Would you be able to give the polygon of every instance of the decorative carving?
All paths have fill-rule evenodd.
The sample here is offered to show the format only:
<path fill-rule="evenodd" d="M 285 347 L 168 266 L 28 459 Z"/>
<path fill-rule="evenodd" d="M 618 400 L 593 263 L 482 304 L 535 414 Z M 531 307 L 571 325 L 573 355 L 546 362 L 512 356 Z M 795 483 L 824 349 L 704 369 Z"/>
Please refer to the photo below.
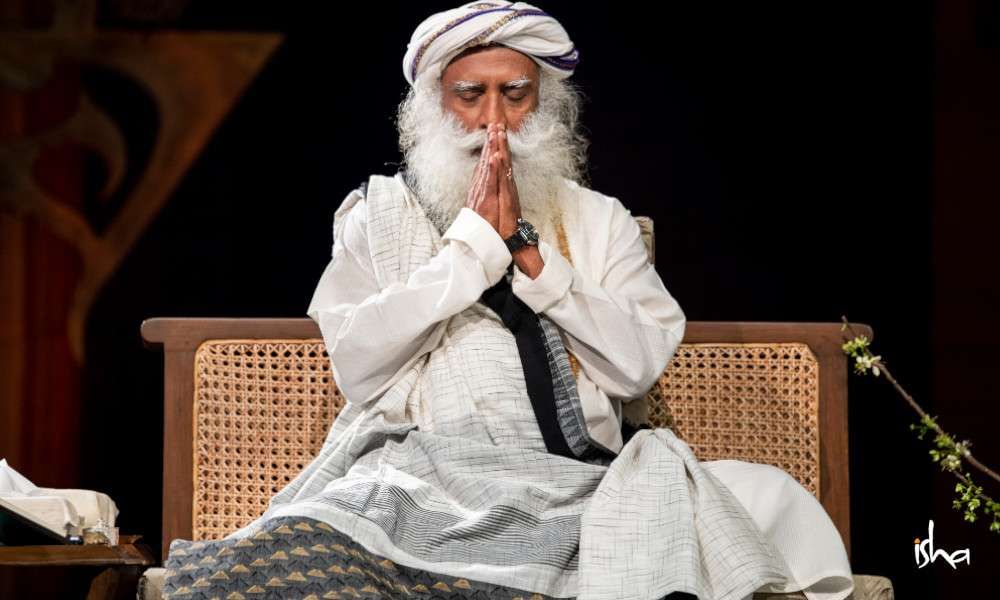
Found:
<path fill-rule="evenodd" d="M 68 32 L 63 20 L 55 19 L 58 26 L 47 32 L 9 32 L 0 34 L 0 85 L 21 92 L 37 88 L 46 82 L 58 62 L 110 69 L 141 86 L 151 98 L 158 113 L 159 127 L 149 159 L 121 207 L 105 229 L 98 234 L 81 212 L 47 193 L 33 177 L 33 167 L 40 153 L 49 146 L 72 141 L 95 151 L 106 163 L 107 177 L 98 195 L 105 200 L 120 189 L 127 167 L 127 144 L 114 121 L 83 92 L 76 113 L 49 130 L 0 143 L 0 211 L 34 219 L 71 244 L 80 253 L 83 269 L 67 318 L 68 335 L 73 355 L 81 364 L 84 359 L 83 341 L 86 316 L 100 290 L 163 206 L 216 128 L 283 39 L 279 33 L 160 32 L 146 33 L 89 31 L 84 26 Z"/>

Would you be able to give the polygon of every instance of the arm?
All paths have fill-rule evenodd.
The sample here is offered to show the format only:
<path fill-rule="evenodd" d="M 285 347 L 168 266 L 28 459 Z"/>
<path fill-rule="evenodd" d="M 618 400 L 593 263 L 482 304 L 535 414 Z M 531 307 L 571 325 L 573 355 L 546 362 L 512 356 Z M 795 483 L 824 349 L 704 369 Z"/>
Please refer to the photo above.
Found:
<path fill-rule="evenodd" d="M 686 318 L 678 303 L 669 293 L 650 261 L 636 221 L 618 200 L 613 200 L 604 272 L 598 281 L 576 269 L 550 244 L 540 240 L 538 248 L 544 265 L 534 280 L 515 266 L 512 286 L 515 293 L 537 313 L 545 313 L 567 334 L 566 347 L 577 357 L 588 377 L 610 397 L 627 401 L 644 395 L 661 374 L 683 338 Z"/>
<path fill-rule="evenodd" d="M 335 381 L 350 402 L 366 403 L 379 396 L 421 356 L 436 345 L 438 338 L 432 334 L 436 324 L 463 310 L 478 300 L 484 290 L 496 283 L 504 274 L 510 261 L 510 253 L 490 224 L 472 210 L 464 207 L 443 238 L 446 244 L 429 262 L 412 272 L 407 280 L 379 289 L 369 251 L 364 201 L 359 199 L 335 228 L 333 256 L 321 277 L 306 313 L 319 325 L 331 360 Z"/>

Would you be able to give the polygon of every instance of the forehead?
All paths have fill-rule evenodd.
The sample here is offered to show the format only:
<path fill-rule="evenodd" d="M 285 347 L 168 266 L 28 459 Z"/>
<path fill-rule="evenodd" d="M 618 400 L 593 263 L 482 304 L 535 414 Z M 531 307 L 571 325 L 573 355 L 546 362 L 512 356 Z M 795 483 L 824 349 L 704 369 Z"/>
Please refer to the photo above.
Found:
<path fill-rule="evenodd" d="M 487 83 L 496 82 L 505 82 L 527 76 L 532 79 L 537 79 L 538 67 L 535 61 L 520 52 L 504 47 L 476 48 L 459 55 L 447 66 L 442 75 L 442 82 L 446 84 L 456 81 L 471 81 Z"/>

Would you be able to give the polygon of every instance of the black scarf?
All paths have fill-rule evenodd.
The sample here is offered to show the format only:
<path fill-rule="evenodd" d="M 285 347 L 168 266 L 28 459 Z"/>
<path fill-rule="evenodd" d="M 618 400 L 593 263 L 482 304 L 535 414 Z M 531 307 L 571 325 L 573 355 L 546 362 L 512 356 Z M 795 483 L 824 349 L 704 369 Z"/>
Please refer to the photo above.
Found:
<path fill-rule="evenodd" d="M 506 274 L 500 281 L 482 294 L 481 300 L 499 316 L 506 327 L 514 334 L 520 357 L 528 394 L 548 452 L 576 459 L 567 442 L 558 421 L 552 377 L 549 367 L 544 339 L 538 316 L 524 302 L 514 295 Z"/>

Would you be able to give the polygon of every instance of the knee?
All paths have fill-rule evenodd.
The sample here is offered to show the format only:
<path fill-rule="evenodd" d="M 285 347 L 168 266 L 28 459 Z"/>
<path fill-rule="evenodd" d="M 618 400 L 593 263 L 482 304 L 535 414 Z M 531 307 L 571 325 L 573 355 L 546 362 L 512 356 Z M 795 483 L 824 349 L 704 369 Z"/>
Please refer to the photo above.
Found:
<path fill-rule="evenodd" d="M 804 489 L 798 481 L 790 474 L 786 471 L 773 465 L 767 464 L 761 471 L 760 476 L 765 479 L 768 486 L 783 494 Z"/>

